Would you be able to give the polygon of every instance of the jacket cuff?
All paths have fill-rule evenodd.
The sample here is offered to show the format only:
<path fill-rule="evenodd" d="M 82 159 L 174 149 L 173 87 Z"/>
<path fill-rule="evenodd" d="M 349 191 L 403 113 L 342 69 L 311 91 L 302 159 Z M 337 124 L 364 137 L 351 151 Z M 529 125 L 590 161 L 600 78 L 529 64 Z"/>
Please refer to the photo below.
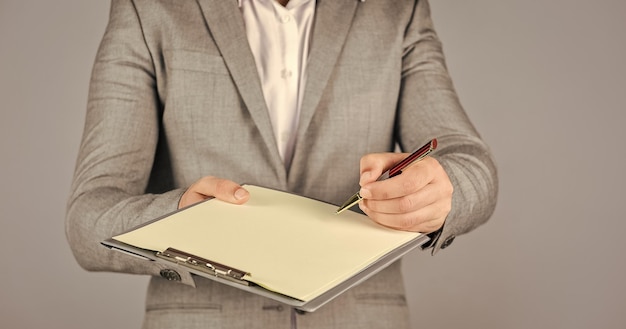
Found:
<path fill-rule="evenodd" d="M 450 229 L 446 230 L 446 221 L 441 228 L 436 231 L 426 234 L 430 239 L 428 242 L 421 246 L 421 250 L 432 249 L 430 253 L 434 256 L 439 250 L 447 248 L 454 240 L 457 236 Z"/>

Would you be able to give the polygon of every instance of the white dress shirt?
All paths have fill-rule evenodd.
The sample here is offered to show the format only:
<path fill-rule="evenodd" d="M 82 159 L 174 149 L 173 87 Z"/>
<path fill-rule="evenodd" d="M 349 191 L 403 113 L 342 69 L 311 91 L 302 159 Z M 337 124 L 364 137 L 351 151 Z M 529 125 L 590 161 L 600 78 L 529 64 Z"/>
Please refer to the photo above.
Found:
<path fill-rule="evenodd" d="M 305 71 L 315 9 L 315 0 L 292 0 L 284 7 L 274 0 L 239 0 L 239 5 L 242 12 L 249 44 L 255 59 L 263 90 L 279 151 L 286 168 L 289 168 L 293 154 L 302 99 L 306 77 Z"/>

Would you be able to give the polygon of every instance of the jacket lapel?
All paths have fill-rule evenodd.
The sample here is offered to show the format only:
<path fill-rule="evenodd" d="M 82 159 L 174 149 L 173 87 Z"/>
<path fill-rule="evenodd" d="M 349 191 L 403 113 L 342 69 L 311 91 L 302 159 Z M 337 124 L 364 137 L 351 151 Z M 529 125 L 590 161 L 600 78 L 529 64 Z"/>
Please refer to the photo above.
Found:
<path fill-rule="evenodd" d="M 315 22 L 306 72 L 307 77 L 298 126 L 298 134 L 294 156 L 290 170 L 290 177 L 298 177 L 297 172 L 304 168 L 298 168 L 299 158 L 306 157 L 308 152 L 306 142 L 304 138 L 333 70 L 341 52 L 352 22 L 358 4 L 357 0 L 318 0 L 316 5 Z M 297 184 L 297 182 L 290 182 L 290 185 Z M 291 181 L 299 178 L 290 178 Z"/>
<path fill-rule="evenodd" d="M 243 19 L 236 1 L 216 0 L 198 0 L 211 34 L 218 47 L 243 100 L 260 132 L 262 137 L 270 152 L 276 168 L 284 168 L 273 133 L 272 127 L 253 55 L 248 45 Z M 286 182 L 286 173 L 282 173 L 282 177 Z"/>
<path fill-rule="evenodd" d="M 311 42 L 311 48 L 308 59 L 307 68 L 307 79 L 304 93 L 299 121 L 297 141 L 301 141 L 304 136 L 314 114 L 323 92 L 327 84 L 342 49 L 354 16 L 359 1 L 317 0 L 315 24 Z"/>

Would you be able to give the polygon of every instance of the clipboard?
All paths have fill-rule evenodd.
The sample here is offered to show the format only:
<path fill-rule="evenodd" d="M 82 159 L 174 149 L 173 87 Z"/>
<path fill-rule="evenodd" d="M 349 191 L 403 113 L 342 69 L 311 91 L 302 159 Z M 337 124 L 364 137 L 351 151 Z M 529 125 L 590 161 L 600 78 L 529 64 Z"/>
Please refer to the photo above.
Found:
<path fill-rule="evenodd" d="M 102 242 L 108 248 L 147 260 L 165 264 L 176 264 L 184 267 L 191 273 L 286 304 L 302 311 L 313 312 L 344 292 L 369 278 L 414 249 L 429 241 L 428 235 L 419 233 L 393 230 L 376 224 L 365 215 L 351 211 L 335 215 L 336 205 L 286 192 L 253 185 L 243 185 L 250 193 L 250 198 L 245 205 L 233 205 L 214 199 L 204 201 L 148 222 Z"/>

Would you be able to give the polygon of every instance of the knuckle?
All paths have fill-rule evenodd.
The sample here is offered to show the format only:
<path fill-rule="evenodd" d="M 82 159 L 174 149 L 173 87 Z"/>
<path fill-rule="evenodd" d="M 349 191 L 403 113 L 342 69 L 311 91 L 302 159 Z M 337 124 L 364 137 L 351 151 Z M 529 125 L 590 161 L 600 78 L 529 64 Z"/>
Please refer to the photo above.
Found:
<path fill-rule="evenodd" d="M 222 179 L 212 176 L 204 176 L 197 182 L 197 186 L 199 190 L 203 194 L 209 196 L 218 197 L 227 193 L 229 193 L 230 185 L 228 180 Z"/>
<path fill-rule="evenodd" d="M 382 172 L 384 167 L 386 166 L 388 153 L 370 153 L 363 155 L 360 159 L 360 167 L 361 171 L 366 169 L 371 170 L 378 171 Z"/>
<path fill-rule="evenodd" d="M 229 185 L 227 181 L 222 179 L 217 179 L 215 183 L 215 193 L 220 195 L 223 194 L 227 193 L 229 188 Z"/>
<path fill-rule="evenodd" d="M 399 199 L 398 210 L 401 213 L 406 213 L 412 210 L 413 210 L 414 204 L 413 200 L 410 197 L 406 196 Z"/>
<path fill-rule="evenodd" d="M 415 226 L 416 226 L 416 218 L 413 216 L 407 216 L 405 215 L 400 218 L 397 223 L 398 224 L 400 229 L 405 230 L 409 230 Z"/>
<path fill-rule="evenodd" d="M 368 154 L 367 154 L 361 157 L 360 162 L 360 168 L 363 169 L 372 167 L 373 165 L 376 161 L 376 154 L 370 154 L 372 153 Z"/>
<path fill-rule="evenodd" d="M 371 154 L 365 154 L 367 155 L 363 155 L 360 159 L 360 166 L 362 167 L 366 165 L 369 161 L 368 161 L 371 156 Z"/>
<path fill-rule="evenodd" d="M 382 200 L 386 200 L 390 199 L 390 193 L 387 191 L 381 191 L 379 195 L 379 198 Z"/>
<path fill-rule="evenodd" d="M 413 192 L 415 188 L 416 184 L 416 179 L 411 177 L 403 180 L 401 188 L 402 188 L 402 191 L 405 195 Z"/>

